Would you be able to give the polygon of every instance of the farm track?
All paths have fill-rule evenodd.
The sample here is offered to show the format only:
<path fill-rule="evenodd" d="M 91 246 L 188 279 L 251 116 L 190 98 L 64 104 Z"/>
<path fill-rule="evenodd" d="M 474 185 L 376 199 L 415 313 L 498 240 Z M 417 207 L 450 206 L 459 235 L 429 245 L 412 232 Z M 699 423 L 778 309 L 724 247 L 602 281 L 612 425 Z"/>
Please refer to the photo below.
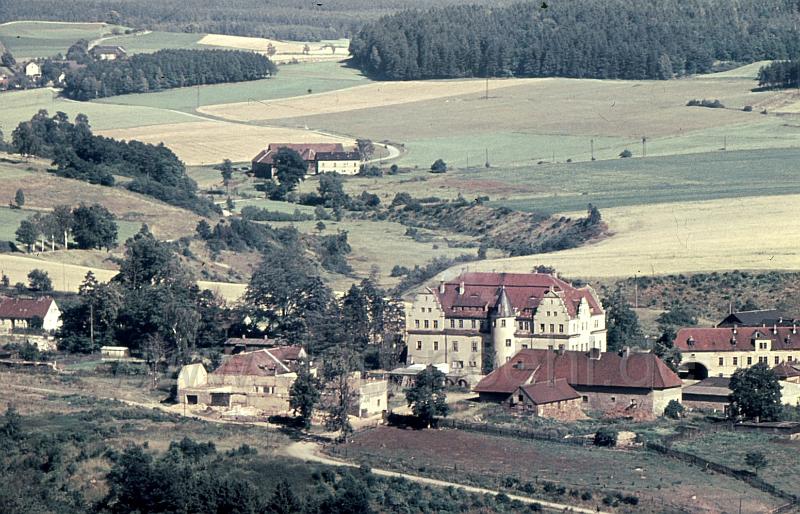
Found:
<path fill-rule="evenodd" d="M 296 459 L 334 466 L 359 467 L 353 463 L 320 455 L 320 446 L 315 442 L 301 441 L 290 444 L 284 448 L 285 455 Z M 414 482 L 443 488 L 452 487 L 471 493 L 499 495 L 501 491 L 472 486 L 443 480 L 439 480 L 411 474 L 396 472 L 372 467 L 371 472 L 379 476 L 394 478 L 402 478 Z M 594 514 L 601 511 L 547 501 L 530 497 L 507 494 L 510 499 L 519 501 L 528 504 L 538 503 L 544 507 L 561 512 L 565 511 L 588 514 Z"/>

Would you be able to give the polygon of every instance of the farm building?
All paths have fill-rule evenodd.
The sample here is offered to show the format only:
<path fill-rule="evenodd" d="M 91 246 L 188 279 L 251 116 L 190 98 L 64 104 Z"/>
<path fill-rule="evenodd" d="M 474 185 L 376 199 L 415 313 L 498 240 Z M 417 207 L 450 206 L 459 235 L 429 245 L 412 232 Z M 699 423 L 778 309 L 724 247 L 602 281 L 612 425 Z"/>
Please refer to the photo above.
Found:
<path fill-rule="evenodd" d="M 178 397 L 180 402 L 192 405 L 202 404 L 214 407 L 230 408 L 237 406 L 251 407 L 267 415 L 289 414 L 289 391 L 297 376 L 297 368 L 306 358 L 306 352 L 299 346 L 283 346 L 277 348 L 254 351 L 230 356 L 214 372 L 208 373 L 202 364 L 194 364 L 182 367 L 178 377 Z"/>
<path fill-rule="evenodd" d="M 437 288 L 427 288 L 416 295 L 407 315 L 406 326 L 407 362 L 415 364 L 447 364 L 451 381 L 464 385 L 476 383 L 484 369 L 495 368 L 507 363 L 518 351 L 531 348 L 575 351 L 606 350 L 605 311 L 596 293 L 589 287 L 578 288 L 550 274 L 464 273 L 451 282 L 441 282 Z M 494 356 L 494 362 L 483 362 L 486 352 Z"/>
<path fill-rule="evenodd" d="M 579 394 L 582 409 L 601 412 L 608 415 L 632 416 L 638 418 L 651 418 L 662 414 L 670 400 L 681 401 L 681 380 L 653 353 L 620 352 L 602 352 L 594 348 L 590 352 L 557 350 L 523 349 L 511 358 L 508 362 L 485 377 L 474 388 L 482 400 L 514 403 L 519 400 L 518 393 L 520 387 L 545 382 L 563 380 Z"/>
<path fill-rule="evenodd" d="M 689 379 L 702 380 L 710 376 L 729 377 L 737 369 L 751 366 L 761 361 L 773 367 L 785 362 L 791 364 L 800 359 L 800 336 L 797 323 L 787 326 L 781 326 L 776 323 L 771 326 L 744 327 L 740 326 L 709 328 L 683 328 L 679 330 L 673 344 L 683 354 L 680 369 L 681 375 Z"/>
<path fill-rule="evenodd" d="M 720 377 L 714 376 L 686 386 L 683 390 L 683 405 L 694 409 L 718 411 L 727 413 L 730 405 L 729 396 L 732 392 L 730 388 L 730 377 Z M 772 368 L 781 385 L 781 402 L 786 405 L 800 405 L 800 370 L 787 363 L 782 363 Z"/>
<path fill-rule="evenodd" d="M 125 360 L 130 358 L 130 352 L 128 347 L 120 346 L 101 346 L 100 351 L 102 360 L 107 360 L 111 361 L 118 360 Z"/>
<path fill-rule="evenodd" d="M 99 60 L 112 60 L 123 59 L 127 57 L 127 51 L 121 46 L 103 46 L 99 45 L 91 48 L 89 52 L 94 59 Z"/>
<path fill-rule="evenodd" d="M 257 350 L 274 348 L 282 345 L 282 343 L 274 339 L 262 338 L 252 338 L 241 337 L 237 338 L 228 338 L 223 344 L 223 352 L 225 355 L 229 355 L 255 351 Z"/>
<path fill-rule="evenodd" d="M 361 156 L 359 152 L 355 151 L 351 152 L 320 152 L 316 154 L 316 174 L 327 173 L 338 173 L 344 175 L 355 175 L 359 173 L 361 164 Z"/>
<path fill-rule="evenodd" d="M 731 313 L 718 324 L 717 327 L 752 326 L 770 326 L 774 324 L 781 326 L 791 326 L 794 321 L 792 317 L 787 315 L 784 311 L 778 310 L 751 310 Z"/>
<path fill-rule="evenodd" d="M 33 79 L 38 79 L 41 75 L 41 69 L 38 63 L 32 61 L 25 64 L 23 68 L 26 76 Z"/>
<path fill-rule="evenodd" d="M 516 406 L 518 410 L 540 417 L 552 418 L 567 421 L 572 421 L 587 418 L 581 407 L 581 395 L 567 383 L 565 379 L 557 379 L 523 385 L 519 387 L 516 396 L 512 395 L 509 400 L 512 406 Z"/>
<path fill-rule="evenodd" d="M 306 163 L 310 172 L 316 172 L 317 168 L 317 153 L 340 153 L 345 151 L 341 143 L 326 143 L 304 144 L 278 143 L 270 143 L 265 149 L 260 151 L 251 161 L 251 168 L 255 177 L 260 178 L 269 179 L 273 177 L 273 161 L 279 150 L 283 148 L 287 148 L 296 151 Z"/>
<path fill-rule="evenodd" d="M 10 333 L 16 329 L 27 329 L 40 327 L 44 332 L 53 332 L 61 326 L 61 313 L 54 299 L 48 295 L 37 298 L 22 298 L 0 297 L 0 331 Z"/>

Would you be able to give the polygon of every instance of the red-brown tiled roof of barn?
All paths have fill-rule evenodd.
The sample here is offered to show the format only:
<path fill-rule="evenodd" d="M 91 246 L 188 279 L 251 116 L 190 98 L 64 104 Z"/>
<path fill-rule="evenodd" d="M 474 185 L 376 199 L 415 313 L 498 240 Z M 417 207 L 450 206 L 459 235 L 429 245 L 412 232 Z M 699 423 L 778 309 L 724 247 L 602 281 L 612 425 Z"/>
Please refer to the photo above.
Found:
<path fill-rule="evenodd" d="M 295 361 L 299 359 L 302 350 L 301 346 L 287 346 L 271 349 L 265 349 L 233 355 L 224 361 L 213 373 L 217 375 L 245 375 L 268 376 L 293 372 L 290 361 Z"/>
<path fill-rule="evenodd" d="M 565 401 L 580 398 L 580 395 L 569 385 L 565 379 L 555 379 L 557 380 L 540 382 L 521 386 L 520 388 L 535 404 L 540 405 L 561 401 Z"/>
<path fill-rule="evenodd" d="M 591 358 L 590 353 L 574 351 L 557 352 L 552 350 L 534 349 L 524 349 L 511 358 L 508 362 L 485 377 L 473 388 L 476 392 L 499 393 L 513 393 L 520 385 L 554 379 L 565 379 L 570 386 L 600 386 L 657 389 L 664 389 L 681 386 L 681 379 L 654 354 L 633 352 L 627 355 L 610 352 L 599 353 L 600 359 Z"/>

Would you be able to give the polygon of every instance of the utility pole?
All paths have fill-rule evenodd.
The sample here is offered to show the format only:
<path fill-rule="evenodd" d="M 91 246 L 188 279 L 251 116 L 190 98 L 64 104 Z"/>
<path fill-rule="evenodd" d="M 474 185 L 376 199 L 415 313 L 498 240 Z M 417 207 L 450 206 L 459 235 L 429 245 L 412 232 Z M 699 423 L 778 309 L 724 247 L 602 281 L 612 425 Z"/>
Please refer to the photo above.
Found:
<path fill-rule="evenodd" d="M 646 157 L 646 138 L 644 135 L 642 138 L 642 151 L 643 157 Z"/>
<path fill-rule="evenodd" d="M 197 101 L 196 99 L 197 104 L 196 108 L 199 109 L 200 105 L 200 86 L 198 83 L 197 88 Z"/>
<path fill-rule="evenodd" d="M 595 160 L 594 149 L 594 138 L 590 139 L 591 157 L 591 161 L 593 161 Z"/>
<path fill-rule="evenodd" d="M 490 165 L 488 153 L 488 148 L 489 147 L 485 148 L 485 167 L 489 169 Z"/>
<path fill-rule="evenodd" d="M 91 348 L 94 349 L 94 325 L 93 320 L 94 322 L 93 307 L 93 301 L 94 300 L 90 301 L 90 334 Z"/>
<path fill-rule="evenodd" d="M 489 96 L 489 77 L 487 73 L 487 75 L 485 85 L 485 100 L 488 100 Z"/>
<path fill-rule="evenodd" d="M 723 150 L 725 151 L 727 148 L 727 137 L 725 134 L 723 137 Z"/>

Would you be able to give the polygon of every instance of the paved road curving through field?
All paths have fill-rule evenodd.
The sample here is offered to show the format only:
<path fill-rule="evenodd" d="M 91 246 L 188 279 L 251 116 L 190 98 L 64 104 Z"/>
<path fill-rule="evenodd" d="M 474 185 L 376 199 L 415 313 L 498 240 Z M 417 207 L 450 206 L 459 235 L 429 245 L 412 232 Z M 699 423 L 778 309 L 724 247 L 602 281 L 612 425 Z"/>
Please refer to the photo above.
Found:
<path fill-rule="evenodd" d="M 284 454 L 292 458 L 334 466 L 358 467 L 353 463 L 321 455 L 317 443 L 306 441 L 301 441 L 290 444 L 283 449 Z M 421 476 L 374 468 L 370 471 L 378 476 L 403 478 L 410 481 L 443 488 L 450 487 L 473 493 L 498 495 L 500 491 L 429 478 Z M 528 504 L 537 503 L 546 508 L 561 511 L 589 514 L 596 514 L 602 511 L 552 502 L 534 498 L 510 494 L 506 493 L 509 498 Z"/>

